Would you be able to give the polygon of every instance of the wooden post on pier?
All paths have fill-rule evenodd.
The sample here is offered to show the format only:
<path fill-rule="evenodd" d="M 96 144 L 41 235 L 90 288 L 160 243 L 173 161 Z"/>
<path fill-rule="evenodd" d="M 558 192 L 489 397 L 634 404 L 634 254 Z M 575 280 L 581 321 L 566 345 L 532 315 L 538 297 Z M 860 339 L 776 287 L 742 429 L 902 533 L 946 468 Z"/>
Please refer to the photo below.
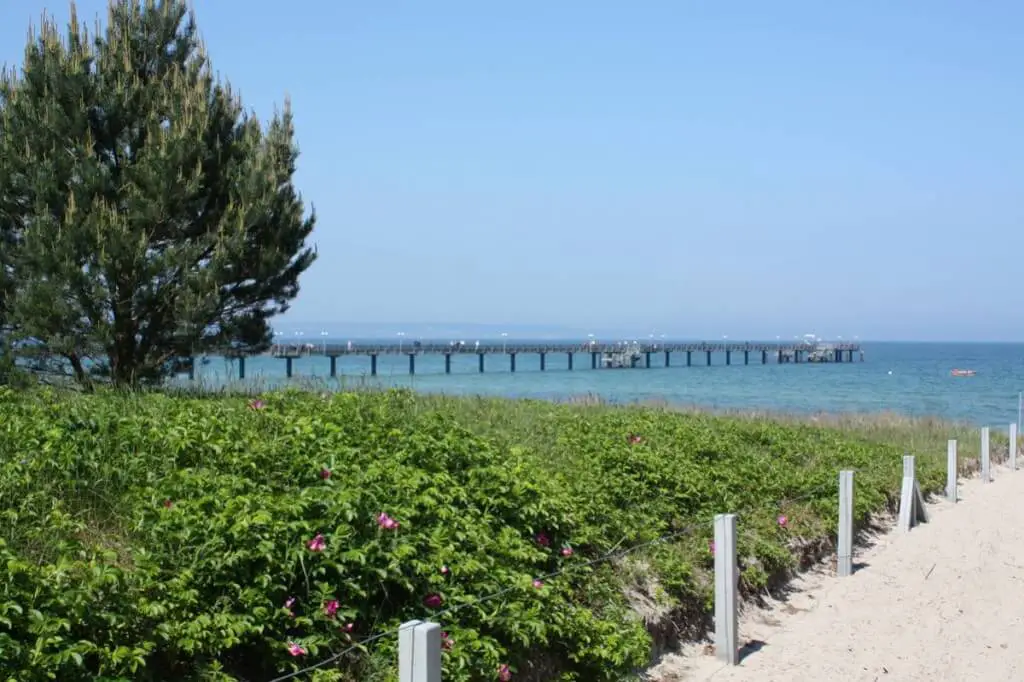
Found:
<path fill-rule="evenodd" d="M 728 366 L 731 365 L 731 352 L 730 350 L 726 350 L 726 363 L 724 363 Z"/>
<path fill-rule="evenodd" d="M 767 350 L 762 350 L 761 354 L 762 364 L 767 364 Z"/>
<path fill-rule="evenodd" d="M 414 376 L 415 372 L 415 353 L 408 353 L 409 361 L 409 374 Z"/>
<path fill-rule="evenodd" d="M 293 377 L 293 357 L 286 357 L 286 377 L 290 379 Z"/>
<path fill-rule="evenodd" d="M 444 355 L 445 361 L 445 373 L 450 375 L 451 371 L 451 353 L 447 353 Z"/>
<path fill-rule="evenodd" d="M 337 356 L 331 354 L 330 359 L 330 376 L 333 378 L 337 376 Z"/>
<path fill-rule="evenodd" d="M 512 352 L 513 353 L 509 353 L 510 363 L 510 372 L 514 373 L 516 370 L 516 353 Z"/>
<path fill-rule="evenodd" d="M 665 351 L 664 352 L 665 362 L 664 364 L 666 368 L 671 366 L 670 364 L 671 356 L 671 352 L 667 350 Z"/>
<path fill-rule="evenodd" d="M 744 365 L 749 365 L 749 350 L 744 350 Z"/>
<path fill-rule="evenodd" d="M 377 376 L 377 366 L 378 354 L 370 354 L 371 366 L 371 376 Z"/>
<path fill-rule="evenodd" d="M 570 350 L 567 354 L 567 367 L 569 371 L 573 370 L 574 357 L 574 353 Z"/>
<path fill-rule="evenodd" d="M 479 373 L 484 373 L 485 369 L 485 353 L 479 353 L 478 356 Z"/>
<path fill-rule="evenodd" d="M 707 350 L 709 351 L 706 351 L 706 364 L 707 366 L 711 366 L 712 362 L 711 354 L 712 356 L 711 350 Z"/>
<path fill-rule="evenodd" d="M 540 371 L 545 371 L 546 367 L 546 352 L 539 352 L 539 365 Z"/>
<path fill-rule="evenodd" d="M 195 360 L 194 356 L 188 358 L 187 362 L 188 378 L 190 380 L 195 380 Z"/>
<path fill-rule="evenodd" d="M 239 366 L 238 364 L 239 370 L 239 379 L 244 381 L 245 377 L 245 360 L 246 360 L 245 356 L 239 356 L 238 358 Z"/>
<path fill-rule="evenodd" d="M 652 368 L 651 367 L 651 353 L 652 352 L 649 351 L 645 352 L 645 367 L 648 369 Z"/>
<path fill-rule="evenodd" d="M 686 351 L 686 361 L 687 367 L 693 366 L 692 365 L 692 351 L 687 350 L 689 351 Z"/>
<path fill-rule="evenodd" d="M 592 369 L 597 369 L 598 365 L 598 353 L 596 352 L 591 352 L 591 363 Z"/>

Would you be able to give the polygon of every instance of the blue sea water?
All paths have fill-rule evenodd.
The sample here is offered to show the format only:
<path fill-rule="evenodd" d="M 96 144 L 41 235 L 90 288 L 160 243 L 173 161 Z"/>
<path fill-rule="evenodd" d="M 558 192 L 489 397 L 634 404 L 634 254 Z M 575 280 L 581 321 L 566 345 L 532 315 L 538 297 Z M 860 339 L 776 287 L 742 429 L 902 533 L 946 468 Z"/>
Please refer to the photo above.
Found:
<path fill-rule="evenodd" d="M 714 354 L 711 367 L 705 366 L 703 354 L 693 353 L 693 366 L 685 367 L 685 353 L 673 353 L 671 368 L 663 366 L 663 354 L 652 354 L 652 369 L 590 369 L 590 357 L 578 353 L 572 371 L 568 371 L 565 353 L 549 353 L 545 371 L 541 373 L 537 355 L 519 354 L 515 373 L 510 372 L 507 356 L 487 355 L 485 373 L 479 374 L 476 355 L 453 355 L 451 375 L 445 375 L 443 355 L 416 357 L 416 375 L 409 376 L 406 356 L 379 356 L 377 377 L 371 377 L 369 357 L 338 357 L 338 379 L 330 380 L 328 358 L 319 356 L 294 359 L 294 384 L 314 377 L 335 388 L 360 386 L 405 387 L 432 393 L 564 399 L 592 394 L 613 402 L 655 401 L 723 409 L 752 409 L 793 412 L 867 412 L 892 411 L 914 415 L 931 415 L 983 424 L 1005 424 L 1018 418 L 1018 393 L 1024 389 L 1024 344 L 944 343 L 864 343 L 865 361 L 837 364 L 774 364 L 760 365 L 760 353 L 751 353 L 750 365 L 744 366 L 742 353 L 733 353 L 732 365 L 726 366 L 724 354 Z M 246 359 L 246 383 L 266 387 L 287 385 L 284 360 L 261 356 Z M 213 356 L 197 366 L 196 379 L 206 386 L 237 384 L 237 363 Z M 977 370 L 975 377 L 951 377 L 952 367 Z"/>

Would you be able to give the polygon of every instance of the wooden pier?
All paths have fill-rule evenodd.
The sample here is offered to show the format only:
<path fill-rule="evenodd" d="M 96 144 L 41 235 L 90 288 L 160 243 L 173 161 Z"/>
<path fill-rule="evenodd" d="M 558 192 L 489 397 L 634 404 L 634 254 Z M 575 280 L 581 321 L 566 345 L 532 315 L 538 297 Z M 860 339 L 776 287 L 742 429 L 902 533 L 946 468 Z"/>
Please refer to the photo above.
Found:
<path fill-rule="evenodd" d="M 416 357 L 427 355 L 443 356 L 445 373 L 451 374 L 452 356 L 477 355 L 478 372 L 484 373 L 487 356 L 507 356 L 510 372 L 515 372 L 517 357 L 526 354 L 539 356 L 539 371 L 546 371 L 547 357 L 552 354 L 566 354 L 567 370 L 573 370 L 576 355 L 590 356 L 590 369 L 617 368 L 652 368 L 651 359 L 654 354 L 663 354 L 665 367 L 671 366 L 672 354 L 684 353 L 686 366 L 692 366 L 694 354 L 703 355 L 706 364 L 711 366 L 713 354 L 724 355 L 726 365 L 732 365 L 734 357 L 742 356 L 743 365 L 750 365 L 750 354 L 760 355 L 760 364 L 767 364 L 769 359 L 778 364 L 853 362 L 856 353 L 863 362 L 865 354 L 858 343 L 833 343 L 683 342 L 639 343 L 632 342 L 571 344 L 567 343 L 445 343 L 412 341 L 407 343 L 373 344 L 319 344 L 309 343 L 275 344 L 270 351 L 270 356 L 286 361 L 286 377 L 293 377 L 293 361 L 298 358 L 320 356 L 329 358 L 331 377 L 337 376 L 337 357 L 362 356 L 369 359 L 369 375 L 377 376 L 378 358 L 383 355 L 408 356 L 408 374 L 416 374 Z M 245 379 L 245 356 L 237 357 L 239 378 Z"/>

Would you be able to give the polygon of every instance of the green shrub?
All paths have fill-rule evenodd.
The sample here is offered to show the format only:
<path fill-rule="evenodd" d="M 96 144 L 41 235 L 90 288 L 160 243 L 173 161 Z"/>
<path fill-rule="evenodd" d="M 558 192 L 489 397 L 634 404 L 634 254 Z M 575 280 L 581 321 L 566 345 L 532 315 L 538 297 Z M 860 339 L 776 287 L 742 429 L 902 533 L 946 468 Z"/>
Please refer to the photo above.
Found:
<path fill-rule="evenodd" d="M 8 568 L 0 578 L 0 669 L 12 680 L 264 680 L 349 650 L 316 674 L 320 680 L 393 680 L 396 638 L 351 649 L 352 645 L 414 617 L 441 621 L 451 643 L 444 656 L 446 680 L 494 679 L 499 665 L 509 664 L 520 679 L 622 680 L 649 662 L 652 638 L 624 592 L 631 575 L 625 563 L 588 563 L 596 557 L 673 534 L 672 542 L 647 546 L 636 553 L 659 586 L 658 600 L 682 613 L 708 608 L 710 516 L 723 511 L 739 512 L 744 585 L 756 589 L 793 567 L 799 541 L 830 537 L 836 521 L 836 477 L 840 467 L 857 469 L 856 515 L 862 520 L 890 503 L 899 485 L 900 449 L 824 428 L 638 409 L 592 409 L 544 403 L 429 399 L 405 392 L 330 395 L 272 393 L 259 398 L 100 394 L 85 396 L 49 391 L 18 393 L 0 387 L 0 558 Z M 945 471 L 937 458 L 925 458 L 920 469 L 925 489 L 938 489 Z M 566 571 L 535 588 L 534 578 Z M 293 657 L 290 643 L 306 652 Z"/>

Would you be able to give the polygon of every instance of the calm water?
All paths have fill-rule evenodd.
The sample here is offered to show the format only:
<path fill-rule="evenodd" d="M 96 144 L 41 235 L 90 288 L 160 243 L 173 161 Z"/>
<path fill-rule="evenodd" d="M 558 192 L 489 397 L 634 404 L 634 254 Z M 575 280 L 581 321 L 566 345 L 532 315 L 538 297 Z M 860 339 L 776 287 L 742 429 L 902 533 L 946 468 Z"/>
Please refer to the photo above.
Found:
<path fill-rule="evenodd" d="M 662 367 L 663 354 L 652 354 L 653 369 L 590 370 L 590 357 L 578 353 L 573 371 L 568 371 L 565 354 L 548 354 L 545 372 L 540 372 L 537 355 L 518 355 L 516 373 L 510 373 L 508 357 L 487 356 L 487 372 L 479 375 L 476 355 L 453 356 L 451 375 L 445 375 L 443 356 L 417 356 L 415 376 L 409 377 L 406 356 L 380 356 L 377 378 L 369 377 L 369 357 L 339 357 L 337 386 L 401 386 L 434 393 L 495 395 L 557 399 L 593 393 L 615 402 L 655 400 L 717 408 L 749 408 L 804 412 L 870 412 L 884 410 L 969 420 L 976 423 L 1003 424 L 1017 419 L 1018 392 L 1024 389 L 1024 344 L 951 344 L 865 343 L 865 361 L 850 364 L 792 365 L 760 364 L 760 353 L 751 353 L 751 364 L 744 367 L 742 353 L 733 353 L 733 364 L 726 367 L 724 354 L 714 354 L 711 367 L 705 367 L 703 354 L 693 354 L 693 366 L 685 367 L 685 353 L 674 353 L 671 368 Z M 286 385 L 284 360 L 256 356 L 246 361 L 247 384 Z M 206 386 L 237 382 L 237 366 L 221 358 L 210 358 L 206 364 L 197 366 L 197 376 Z M 329 380 L 329 360 L 323 356 L 294 360 L 295 381 L 313 377 Z M 950 377 L 950 368 L 976 369 L 977 376 L 969 378 Z"/>

